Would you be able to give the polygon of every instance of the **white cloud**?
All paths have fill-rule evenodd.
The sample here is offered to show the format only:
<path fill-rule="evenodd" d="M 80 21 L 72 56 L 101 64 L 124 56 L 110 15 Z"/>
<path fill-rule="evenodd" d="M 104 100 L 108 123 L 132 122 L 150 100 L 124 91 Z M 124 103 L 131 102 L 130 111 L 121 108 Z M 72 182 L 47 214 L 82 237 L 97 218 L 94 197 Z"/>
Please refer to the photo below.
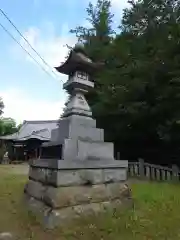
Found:
<path fill-rule="evenodd" d="M 42 33 L 40 29 L 34 27 L 30 27 L 24 34 L 25 37 L 29 42 L 38 52 L 45 60 L 52 67 L 57 65 L 64 61 L 65 57 L 67 54 L 68 50 L 65 46 L 66 44 L 73 45 L 74 45 L 75 41 L 75 40 L 72 35 L 70 38 L 69 34 L 67 37 L 63 32 L 63 36 L 56 36 L 54 32 L 50 34 L 46 33 L 46 36 L 43 36 L 43 31 Z M 24 45 L 28 51 L 32 51 L 29 46 L 25 43 Z M 67 27 L 65 24 L 62 28 L 62 31 L 65 32 Z M 23 43 L 23 40 L 20 41 Z M 50 30 L 53 31 L 53 29 Z"/>
<path fill-rule="evenodd" d="M 24 39 L 22 37 L 20 40 L 21 45 L 30 53 L 32 57 L 36 59 L 36 61 L 40 63 L 43 67 L 47 71 L 52 74 L 52 71 L 57 75 L 59 79 L 65 80 L 67 76 L 64 76 L 56 72 L 54 68 L 55 66 L 59 66 L 65 59 L 68 53 L 68 49 L 65 45 L 74 46 L 77 41 L 76 37 L 69 33 L 69 28 L 67 23 L 63 24 L 61 28 L 61 33 L 59 34 L 56 33 L 55 28 L 52 22 L 44 22 L 43 26 L 39 28 L 32 26 L 27 29 L 23 34 L 23 35 L 34 49 L 35 49 L 44 60 L 44 61 L 36 54 Z M 26 60 L 32 62 L 36 64 L 30 56 L 19 48 L 18 46 L 14 45 L 13 50 L 14 56 L 17 56 Z M 51 69 L 48 68 L 47 63 L 51 67 Z M 47 64 L 43 63 L 46 62 Z"/>
<path fill-rule="evenodd" d="M 59 101 L 55 101 L 35 100 L 31 98 L 32 97 L 27 95 L 29 94 L 22 91 L 24 90 L 18 89 L 8 89 L 8 90 L 1 92 L 0 91 L 0 96 L 2 96 L 5 107 L 3 116 L 6 117 L 11 117 L 15 119 L 17 123 L 20 123 L 25 120 L 52 120 L 57 119 L 59 118 L 61 113 L 64 106 L 65 98 Z"/>

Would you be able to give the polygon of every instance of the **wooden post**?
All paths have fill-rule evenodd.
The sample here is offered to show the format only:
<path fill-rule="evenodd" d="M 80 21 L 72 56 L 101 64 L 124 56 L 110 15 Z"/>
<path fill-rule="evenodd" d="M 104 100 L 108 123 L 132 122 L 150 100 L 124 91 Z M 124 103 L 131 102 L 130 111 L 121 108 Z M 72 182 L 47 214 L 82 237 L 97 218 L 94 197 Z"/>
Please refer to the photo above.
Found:
<path fill-rule="evenodd" d="M 156 169 L 156 180 L 159 181 L 161 180 L 161 174 L 160 169 Z"/>
<path fill-rule="evenodd" d="M 140 158 L 139 160 L 138 158 L 139 166 L 139 170 L 140 178 L 144 178 L 145 174 L 144 167 L 144 160 Z"/>
<path fill-rule="evenodd" d="M 144 167 L 146 168 L 146 178 L 150 179 L 150 167 L 148 166 Z"/>
<path fill-rule="evenodd" d="M 41 158 L 42 154 L 42 148 L 40 146 L 39 151 L 39 160 Z"/>
<path fill-rule="evenodd" d="M 37 148 L 35 148 L 35 159 L 37 159 Z"/>
<path fill-rule="evenodd" d="M 179 167 L 178 169 L 177 165 L 172 165 L 172 178 L 174 182 L 180 181 L 179 180 Z"/>
<path fill-rule="evenodd" d="M 17 148 L 16 147 L 14 148 L 15 152 L 15 161 L 17 161 Z"/>
<path fill-rule="evenodd" d="M 166 172 L 167 176 L 167 180 L 166 178 L 167 181 L 171 181 L 171 172 L 169 171 Z"/>
<path fill-rule="evenodd" d="M 162 177 L 162 181 L 165 181 L 166 179 L 166 171 L 165 170 L 161 170 Z"/>
<path fill-rule="evenodd" d="M 135 164 L 134 167 L 134 171 L 136 178 L 139 174 L 138 169 L 138 164 Z"/>
<path fill-rule="evenodd" d="M 155 169 L 154 167 L 151 167 L 151 180 L 156 180 Z"/>
<path fill-rule="evenodd" d="M 133 165 L 129 165 L 130 169 L 129 173 L 132 178 L 134 175 L 134 170 Z"/>

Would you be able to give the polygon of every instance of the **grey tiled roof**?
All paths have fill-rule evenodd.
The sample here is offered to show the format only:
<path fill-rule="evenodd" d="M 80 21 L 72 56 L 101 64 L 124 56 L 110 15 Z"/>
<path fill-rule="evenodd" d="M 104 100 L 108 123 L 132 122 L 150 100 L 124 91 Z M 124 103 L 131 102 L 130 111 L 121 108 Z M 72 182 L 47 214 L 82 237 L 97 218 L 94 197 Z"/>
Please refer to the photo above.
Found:
<path fill-rule="evenodd" d="M 34 138 L 41 140 L 50 140 L 51 136 L 51 130 L 56 128 L 58 127 L 57 125 L 59 121 L 60 120 L 51 120 L 47 121 L 25 121 L 19 131 L 20 132 L 14 133 L 14 134 L 1 137 L 0 138 L 0 139 L 9 140 L 17 140 L 22 141 Z"/>

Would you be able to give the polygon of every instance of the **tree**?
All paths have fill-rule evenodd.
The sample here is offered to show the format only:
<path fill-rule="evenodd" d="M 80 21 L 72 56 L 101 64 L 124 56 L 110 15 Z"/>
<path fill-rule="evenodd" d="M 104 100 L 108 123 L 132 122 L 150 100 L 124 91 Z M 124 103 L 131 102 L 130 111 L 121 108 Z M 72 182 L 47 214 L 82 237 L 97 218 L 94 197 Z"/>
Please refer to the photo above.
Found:
<path fill-rule="evenodd" d="M 3 123 L 3 126 L 4 130 L 3 135 L 13 134 L 13 133 L 17 132 L 18 129 L 17 129 L 15 120 L 11 118 L 4 118 L 2 119 Z"/>
<path fill-rule="evenodd" d="M 112 29 L 113 15 L 111 12 L 111 1 L 105 0 L 98 0 L 94 6 L 91 2 L 86 10 L 88 16 L 86 20 L 90 23 L 90 27 L 86 27 L 80 26 L 70 32 L 77 35 L 79 41 L 84 43 L 84 47 L 86 52 L 91 59 L 95 62 L 104 62 L 104 69 L 108 68 L 107 64 L 109 61 L 110 51 L 110 47 L 113 40 L 114 30 Z M 102 73 L 95 76 L 95 89 L 90 92 L 87 97 L 89 103 L 93 109 L 94 115 L 98 117 L 97 113 L 102 111 L 99 108 L 99 103 L 96 108 L 96 104 L 102 101 L 102 90 L 106 85 L 108 88 L 108 84 L 104 84 L 106 80 L 109 84 L 109 79 L 102 77 L 102 76 L 105 71 L 102 71 Z"/>
<path fill-rule="evenodd" d="M 4 104 L 2 99 L 0 96 L 0 135 L 2 135 L 3 127 L 3 123 L 1 119 L 1 115 L 3 114 Z"/>
<path fill-rule="evenodd" d="M 3 134 L 3 136 L 12 134 L 18 131 L 18 126 L 16 126 L 16 123 L 14 119 L 10 118 L 1 118 L 0 123 L 0 131 L 1 137 Z"/>
<path fill-rule="evenodd" d="M 0 96 L 0 117 L 3 113 L 4 105 L 2 98 Z"/>
<path fill-rule="evenodd" d="M 18 132 L 21 128 L 23 124 L 24 123 L 21 123 L 17 125 L 17 130 Z"/>
<path fill-rule="evenodd" d="M 16 123 L 14 119 L 10 118 L 5 118 L 1 117 L 2 113 L 3 115 L 4 104 L 2 100 L 2 98 L 0 98 L 0 132 L 0 136 L 12 134 L 16 132 L 17 130 Z M 7 146 L 5 144 L 3 140 L 0 140 L 0 162 L 2 161 L 4 154 L 7 150 Z"/>
<path fill-rule="evenodd" d="M 18 131 L 20 126 L 16 126 L 16 123 L 14 119 L 10 118 L 1 118 L 0 123 L 0 136 L 10 135 Z M 0 160 L 1 162 L 6 151 L 10 152 L 12 149 L 12 143 L 5 144 L 5 141 L 1 140 L 3 141 L 0 141 Z"/>
<path fill-rule="evenodd" d="M 96 76 L 95 81 L 96 88 L 88 95 L 88 99 L 99 126 L 105 128 L 106 139 L 114 142 L 117 149 L 123 152 L 122 156 L 130 159 L 134 159 L 138 157 L 143 157 L 148 160 L 158 161 L 155 156 L 159 155 L 165 162 L 165 158 L 170 160 L 170 156 L 180 154 L 179 144 L 180 138 L 180 108 L 179 110 L 180 98 L 179 90 L 180 84 L 180 27 L 179 23 L 180 19 L 180 3 L 176 0 L 142 0 L 140 1 L 130 1 L 130 7 L 124 10 L 122 22 L 120 26 L 121 32 L 113 36 L 113 31 L 111 25 L 112 19 L 112 15 L 110 11 L 110 1 L 98 1 L 95 7 L 91 3 L 87 9 L 88 19 L 92 26 L 89 28 L 78 27 L 73 31 L 85 44 L 85 48 L 89 56 L 95 61 L 103 61 L 105 65 L 104 69 Z M 105 4 L 103 9 L 101 4 Z"/>
<path fill-rule="evenodd" d="M 134 84 L 130 84 L 129 91 L 129 101 L 128 106 L 138 106 L 138 110 L 133 113 L 130 134 L 131 141 L 135 142 L 147 149 L 150 145 L 154 148 L 165 149 L 164 151 L 168 157 L 179 150 L 178 144 L 179 140 L 179 126 L 178 121 L 180 117 L 180 111 L 178 106 L 180 102 L 179 87 L 180 87 L 179 80 L 180 73 L 179 68 L 180 61 L 179 40 L 180 33 L 179 20 L 180 6 L 178 1 L 173 0 L 169 1 L 154 0 L 150 1 L 145 0 L 135 3 L 131 1 L 131 7 L 125 10 L 121 28 L 123 33 L 134 40 L 129 43 L 131 63 L 136 67 L 130 69 L 129 76 L 131 76 L 129 84 L 133 79 Z M 134 100 L 135 89 L 138 94 Z"/>
<path fill-rule="evenodd" d="M 85 46 L 86 51 L 90 58 L 91 58 L 96 61 L 105 60 L 106 58 L 105 54 L 109 44 L 111 43 L 113 33 L 115 32 L 112 29 L 113 16 L 114 16 L 110 11 L 111 5 L 111 1 L 105 0 L 98 0 L 95 6 L 91 3 L 90 3 L 86 10 L 88 16 L 86 20 L 92 25 L 88 28 L 82 27 L 84 26 L 79 26 L 75 29 L 70 31 L 72 33 L 77 35 L 78 41 L 82 42 L 86 45 Z"/>

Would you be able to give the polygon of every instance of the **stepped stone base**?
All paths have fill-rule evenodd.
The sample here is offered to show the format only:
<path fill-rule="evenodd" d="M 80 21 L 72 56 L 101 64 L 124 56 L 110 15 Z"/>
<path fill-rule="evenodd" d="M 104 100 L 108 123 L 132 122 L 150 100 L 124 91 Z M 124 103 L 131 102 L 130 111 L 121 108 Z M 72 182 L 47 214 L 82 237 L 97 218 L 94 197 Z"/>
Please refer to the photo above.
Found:
<path fill-rule="evenodd" d="M 108 208 L 114 208 L 131 204 L 132 203 L 130 190 L 126 182 L 127 176 L 126 161 L 117 161 L 116 165 L 110 165 L 103 168 L 98 167 L 95 169 L 86 169 L 80 168 L 81 163 L 80 165 L 71 165 L 69 169 L 64 161 L 58 164 L 60 167 L 53 167 L 53 163 L 51 163 L 51 167 L 42 161 L 39 161 L 31 164 L 29 174 L 29 180 L 25 187 L 25 197 L 29 210 L 34 213 L 47 228 L 52 228 L 63 225 L 65 222 L 81 216 L 101 212 Z M 74 167 L 78 166 L 79 168 Z"/>
<path fill-rule="evenodd" d="M 85 216 L 102 212 L 108 209 L 123 207 L 128 206 L 132 204 L 131 193 L 128 186 L 124 183 L 101 185 L 96 185 L 92 187 L 87 186 L 61 187 L 62 188 L 45 187 L 41 193 L 35 192 L 35 190 L 33 194 L 31 187 L 37 183 L 35 182 L 29 182 L 25 194 L 26 198 L 26 202 L 28 205 L 28 209 L 37 216 L 37 217 L 43 224 L 47 228 L 51 229 L 57 226 L 61 226 L 71 220 L 83 216 Z M 36 187 L 36 191 L 38 189 L 37 185 Z"/>

